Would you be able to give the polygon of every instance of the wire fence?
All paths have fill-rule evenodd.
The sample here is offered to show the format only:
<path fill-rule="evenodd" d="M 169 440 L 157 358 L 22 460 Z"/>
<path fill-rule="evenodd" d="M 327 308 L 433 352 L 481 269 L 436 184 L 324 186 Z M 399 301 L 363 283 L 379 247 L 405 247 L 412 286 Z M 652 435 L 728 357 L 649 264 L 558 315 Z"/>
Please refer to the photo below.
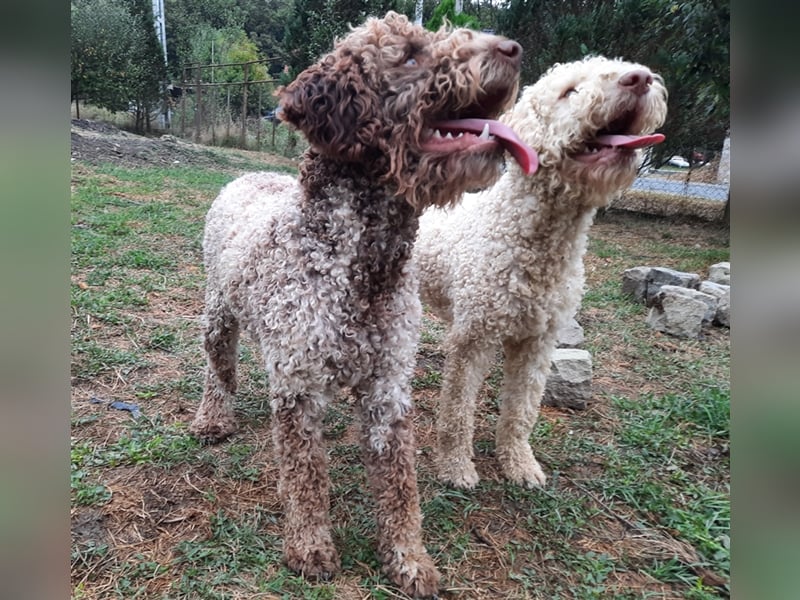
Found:
<path fill-rule="evenodd" d="M 697 169 L 687 169 L 683 171 L 659 170 L 643 175 L 636 179 L 631 187 L 631 191 L 641 191 L 667 195 L 690 197 L 705 200 L 723 202 L 727 200 L 729 192 L 729 184 L 714 177 L 714 170 L 704 171 Z"/>
<path fill-rule="evenodd" d="M 280 77 L 262 76 L 269 73 L 264 67 L 274 60 L 272 58 L 246 62 L 198 65 L 185 65 L 179 85 L 172 84 L 167 87 L 168 125 L 173 134 L 203 144 L 272 152 L 291 158 L 301 155 L 306 146 L 304 138 L 294 130 L 282 124 L 275 116 L 276 99 L 274 93 L 281 81 Z M 221 81 L 214 77 L 221 72 L 225 79 Z"/>
<path fill-rule="evenodd" d="M 676 167 L 669 165 L 661 168 L 644 170 L 628 189 L 612 202 L 611 207 L 644 213 L 665 216 L 692 216 L 711 221 L 725 221 L 729 214 L 730 187 L 729 182 L 729 150 L 727 146 L 722 153 L 709 163 L 684 167 Z"/>

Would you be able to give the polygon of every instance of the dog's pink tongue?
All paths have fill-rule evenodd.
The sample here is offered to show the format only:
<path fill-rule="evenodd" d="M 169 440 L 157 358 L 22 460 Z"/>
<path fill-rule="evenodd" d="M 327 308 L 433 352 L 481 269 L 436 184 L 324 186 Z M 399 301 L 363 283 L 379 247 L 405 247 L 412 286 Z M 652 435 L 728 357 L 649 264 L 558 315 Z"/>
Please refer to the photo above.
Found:
<path fill-rule="evenodd" d="M 443 121 L 435 123 L 434 127 L 440 130 L 451 131 L 466 131 L 477 135 L 481 134 L 487 123 L 489 127 L 489 133 L 501 142 L 504 148 L 510 153 L 526 174 L 534 174 L 538 167 L 538 156 L 535 150 L 525 144 L 510 127 L 498 121 L 474 118 Z"/>
<path fill-rule="evenodd" d="M 607 146 L 628 148 L 633 149 L 654 145 L 665 141 L 665 135 L 658 133 L 640 136 L 630 135 L 602 135 L 595 138 L 596 142 Z"/>

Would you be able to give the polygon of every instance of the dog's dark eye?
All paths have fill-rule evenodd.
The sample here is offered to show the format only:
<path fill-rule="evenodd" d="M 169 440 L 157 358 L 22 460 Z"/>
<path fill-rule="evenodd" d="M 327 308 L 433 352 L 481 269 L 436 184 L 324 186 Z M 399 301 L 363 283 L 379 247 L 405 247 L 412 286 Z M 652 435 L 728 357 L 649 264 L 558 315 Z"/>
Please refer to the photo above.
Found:
<path fill-rule="evenodd" d="M 418 63 L 414 57 L 409 57 L 404 64 L 404 66 L 410 67 L 417 66 Z"/>

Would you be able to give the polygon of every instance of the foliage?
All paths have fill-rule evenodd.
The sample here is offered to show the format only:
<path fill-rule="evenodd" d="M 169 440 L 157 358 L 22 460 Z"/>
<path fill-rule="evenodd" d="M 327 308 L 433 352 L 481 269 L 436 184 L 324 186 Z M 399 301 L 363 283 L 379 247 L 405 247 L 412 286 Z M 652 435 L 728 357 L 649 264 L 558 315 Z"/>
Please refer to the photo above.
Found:
<path fill-rule="evenodd" d="M 259 60 L 262 58 L 255 43 L 249 39 L 243 30 L 234 28 L 214 29 L 206 25 L 199 28 L 193 37 L 192 62 L 203 65 L 214 64 L 230 65 L 230 63 L 240 63 Z M 243 69 L 239 66 L 223 66 L 203 73 L 203 79 L 218 82 L 243 82 Z M 261 80 L 269 77 L 267 70 L 263 63 L 249 65 L 247 81 Z"/>
<path fill-rule="evenodd" d="M 213 37 L 213 32 L 218 30 L 233 29 L 241 30 L 245 21 L 245 14 L 239 6 L 237 0 L 165 0 L 165 12 L 168 16 L 166 20 L 166 31 L 169 71 L 170 76 L 175 79 L 180 79 L 184 67 L 191 62 L 205 62 L 195 55 L 204 51 L 198 48 L 198 44 L 210 53 L 210 44 L 201 46 Z"/>
<path fill-rule="evenodd" d="M 695 149 L 702 150 L 708 157 L 708 150 L 720 151 L 730 125 L 730 74 L 729 35 L 730 9 L 727 1 L 709 3 L 696 1 L 671 4 L 667 30 L 670 35 L 671 47 L 657 48 L 652 62 L 665 74 L 670 92 L 670 115 L 663 131 L 668 138 L 659 156 L 663 161 L 673 154 L 679 154 L 691 159 Z"/>
<path fill-rule="evenodd" d="M 367 16 L 384 14 L 390 10 L 401 11 L 399 4 L 396 0 L 295 0 L 294 9 L 288 21 L 284 43 L 286 61 L 293 75 L 297 74 L 326 52 L 330 51 L 336 38 L 345 35 L 351 26 L 356 26 L 363 22 Z"/>
<path fill-rule="evenodd" d="M 666 142 L 654 148 L 654 158 L 657 163 L 676 153 L 691 157 L 693 149 L 720 150 L 729 125 L 729 32 L 730 10 L 728 1 L 708 2 L 697 0 L 678 2 L 671 0 L 601 0 L 589 3 L 579 1 L 549 2 L 542 0 L 507 0 L 497 12 L 497 31 L 519 41 L 524 46 L 522 84 L 533 83 L 552 63 L 576 60 L 588 54 L 603 54 L 645 64 L 663 76 L 670 94 L 667 123 L 662 130 L 667 137 Z"/>
<path fill-rule="evenodd" d="M 463 0 L 463 13 L 456 15 L 453 0 L 208 0 L 165 0 L 169 77 L 180 82 L 187 64 L 272 59 L 250 69 L 249 80 L 276 78 L 283 85 L 332 47 L 333 41 L 370 15 L 379 16 L 392 9 L 414 18 L 419 3 L 426 28 L 436 29 L 446 19 L 454 25 L 491 30 L 519 41 L 524 48 L 521 81 L 523 85 L 532 84 L 551 64 L 579 59 L 588 54 L 604 54 L 646 64 L 664 77 L 670 94 L 667 121 L 662 129 L 667 141 L 653 148 L 652 161 L 658 164 L 677 153 L 691 160 L 696 150 L 702 152 L 707 159 L 720 150 L 730 124 L 729 0 L 598 0 L 594 2 L 529 0 Z M 72 0 L 72 100 L 85 99 L 110 110 L 127 110 L 132 102 L 138 116 L 146 118 L 145 108 L 157 101 L 157 84 L 161 76 L 160 54 L 153 30 L 148 0 Z M 242 69 L 220 68 L 214 70 L 214 81 L 242 81 Z M 235 115 L 241 108 L 241 91 L 231 87 L 231 106 Z M 271 108 L 273 101 L 269 90 L 261 108 Z M 255 112 L 257 100 L 251 92 L 248 110 Z"/>
<path fill-rule="evenodd" d="M 286 26 L 294 4 L 293 0 L 239 0 L 245 11 L 245 18 L 243 29 L 255 44 L 262 55 L 274 59 L 269 64 L 270 74 L 274 77 L 280 76 L 286 61 L 283 45 Z"/>
<path fill-rule="evenodd" d="M 455 12 L 455 0 L 442 0 L 435 9 L 430 19 L 425 23 L 425 27 L 432 31 L 437 31 L 446 21 L 454 26 L 475 29 L 480 29 L 481 25 L 477 18 L 464 12 L 457 14 Z"/>
<path fill-rule="evenodd" d="M 171 77 L 181 82 L 192 82 L 198 77 L 204 82 L 225 83 L 237 83 L 245 81 L 262 81 L 278 77 L 283 66 L 278 45 L 284 22 L 280 17 L 290 4 L 285 0 L 272 0 L 265 11 L 264 3 L 253 0 L 203 0 L 199 2 L 183 0 L 167 0 L 167 12 L 171 13 L 167 25 L 167 34 Z M 240 114 L 244 97 L 243 86 L 233 85 L 203 89 L 204 100 L 212 107 L 229 106 L 233 117 Z M 270 108 L 273 86 L 265 85 L 257 90 L 262 92 L 260 101 L 256 88 L 248 88 L 248 114 L 257 114 L 259 109 Z M 226 65 L 211 69 L 205 68 L 198 73 L 191 65 Z M 246 67 L 230 63 L 250 63 Z"/>
<path fill-rule="evenodd" d="M 75 0 L 71 5 L 71 99 L 75 101 L 85 100 L 113 111 L 125 110 L 138 91 L 132 87 L 139 82 L 136 78 L 141 74 L 136 61 L 144 54 L 147 36 L 143 19 L 138 15 L 134 15 L 125 0 Z"/>
<path fill-rule="evenodd" d="M 160 85 L 163 80 L 165 67 L 160 46 L 156 37 L 151 10 L 146 0 L 74 0 L 71 5 L 71 99 L 78 103 L 83 100 L 112 111 L 126 110 L 133 106 L 137 119 L 137 130 L 146 126 L 147 116 L 160 97 Z"/>
<path fill-rule="evenodd" d="M 164 60 L 163 49 L 157 37 L 152 9 L 151 0 L 126 0 L 132 15 L 140 20 L 143 31 L 143 38 L 141 46 L 132 53 L 131 59 L 133 63 L 132 75 L 130 85 L 132 96 L 131 100 L 135 114 L 135 127 L 137 131 L 150 130 L 150 111 L 162 100 L 162 90 L 166 76 L 166 66 Z"/>

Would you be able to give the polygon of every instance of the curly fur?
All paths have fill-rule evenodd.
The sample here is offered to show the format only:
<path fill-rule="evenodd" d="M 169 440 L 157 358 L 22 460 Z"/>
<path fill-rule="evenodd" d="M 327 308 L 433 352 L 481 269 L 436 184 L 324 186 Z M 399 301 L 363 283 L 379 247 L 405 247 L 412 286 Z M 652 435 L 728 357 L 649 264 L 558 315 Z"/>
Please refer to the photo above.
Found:
<path fill-rule="evenodd" d="M 538 416 L 540 403 L 559 329 L 578 310 L 584 287 L 583 259 L 588 231 L 596 211 L 633 182 L 642 151 L 612 147 L 589 153 L 598 133 L 643 134 L 654 132 L 665 120 L 667 93 L 661 78 L 642 65 L 590 56 L 581 61 L 553 66 L 536 84 L 525 88 L 515 106 L 501 118 L 539 153 L 539 171 L 526 177 L 514 163 L 491 189 L 479 194 L 469 194 L 450 210 L 431 208 L 422 215 L 414 257 L 419 266 L 422 301 L 450 325 L 446 335 L 446 355 L 438 418 L 437 468 L 440 479 L 456 486 L 470 488 L 480 480 L 472 461 L 475 404 L 478 390 L 499 348 L 505 354 L 500 414 L 496 432 L 496 455 L 506 479 L 529 486 L 545 484 L 545 474 L 534 456 L 528 441 Z"/>
<path fill-rule="evenodd" d="M 502 147 L 475 139 L 459 150 L 452 145 L 430 146 L 431 122 L 466 115 L 496 116 L 513 102 L 518 87 L 519 45 L 504 38 L 462 30 L 429 32 L 392 12 L 382 19 L 370 19 L 336 44 L 333 50 L 281 91 L 281 118 L 304 132 L 311 144 L 300 168 L 300 179 L 268 173 L 248 174 L 227 185 L 208 211 L 204 241 L 204 256 L 207 275 L 204 345 L 208 360 L 203 397 L 190 430 L 205 441 L 218 442 L 236 430 L 233 402 L 239 330 L 247 331 L 259 346 L 270 381 L 273 437 L 279 468 L 278 492 L 285 506 L 284 555 L 289 567 L 307 576 L 328 577 L 341 566 L 330 532 L 330 484 L 321 426 L 325 408 L 339 389 L 350 388 L 360 411 L 364 462 L 376 506 L 378 555 L 389 578 L 408 595 L 435 596 L 440 576 L 424 547 L 414 462 L 415 448 L 410 419 L 410 389 L 421 310 L 416 273 L 410 260 L 421 208 L 432 203 L 446 204 L 459 196 L 468 185 L 488 185 L 498 177 Z"/>

